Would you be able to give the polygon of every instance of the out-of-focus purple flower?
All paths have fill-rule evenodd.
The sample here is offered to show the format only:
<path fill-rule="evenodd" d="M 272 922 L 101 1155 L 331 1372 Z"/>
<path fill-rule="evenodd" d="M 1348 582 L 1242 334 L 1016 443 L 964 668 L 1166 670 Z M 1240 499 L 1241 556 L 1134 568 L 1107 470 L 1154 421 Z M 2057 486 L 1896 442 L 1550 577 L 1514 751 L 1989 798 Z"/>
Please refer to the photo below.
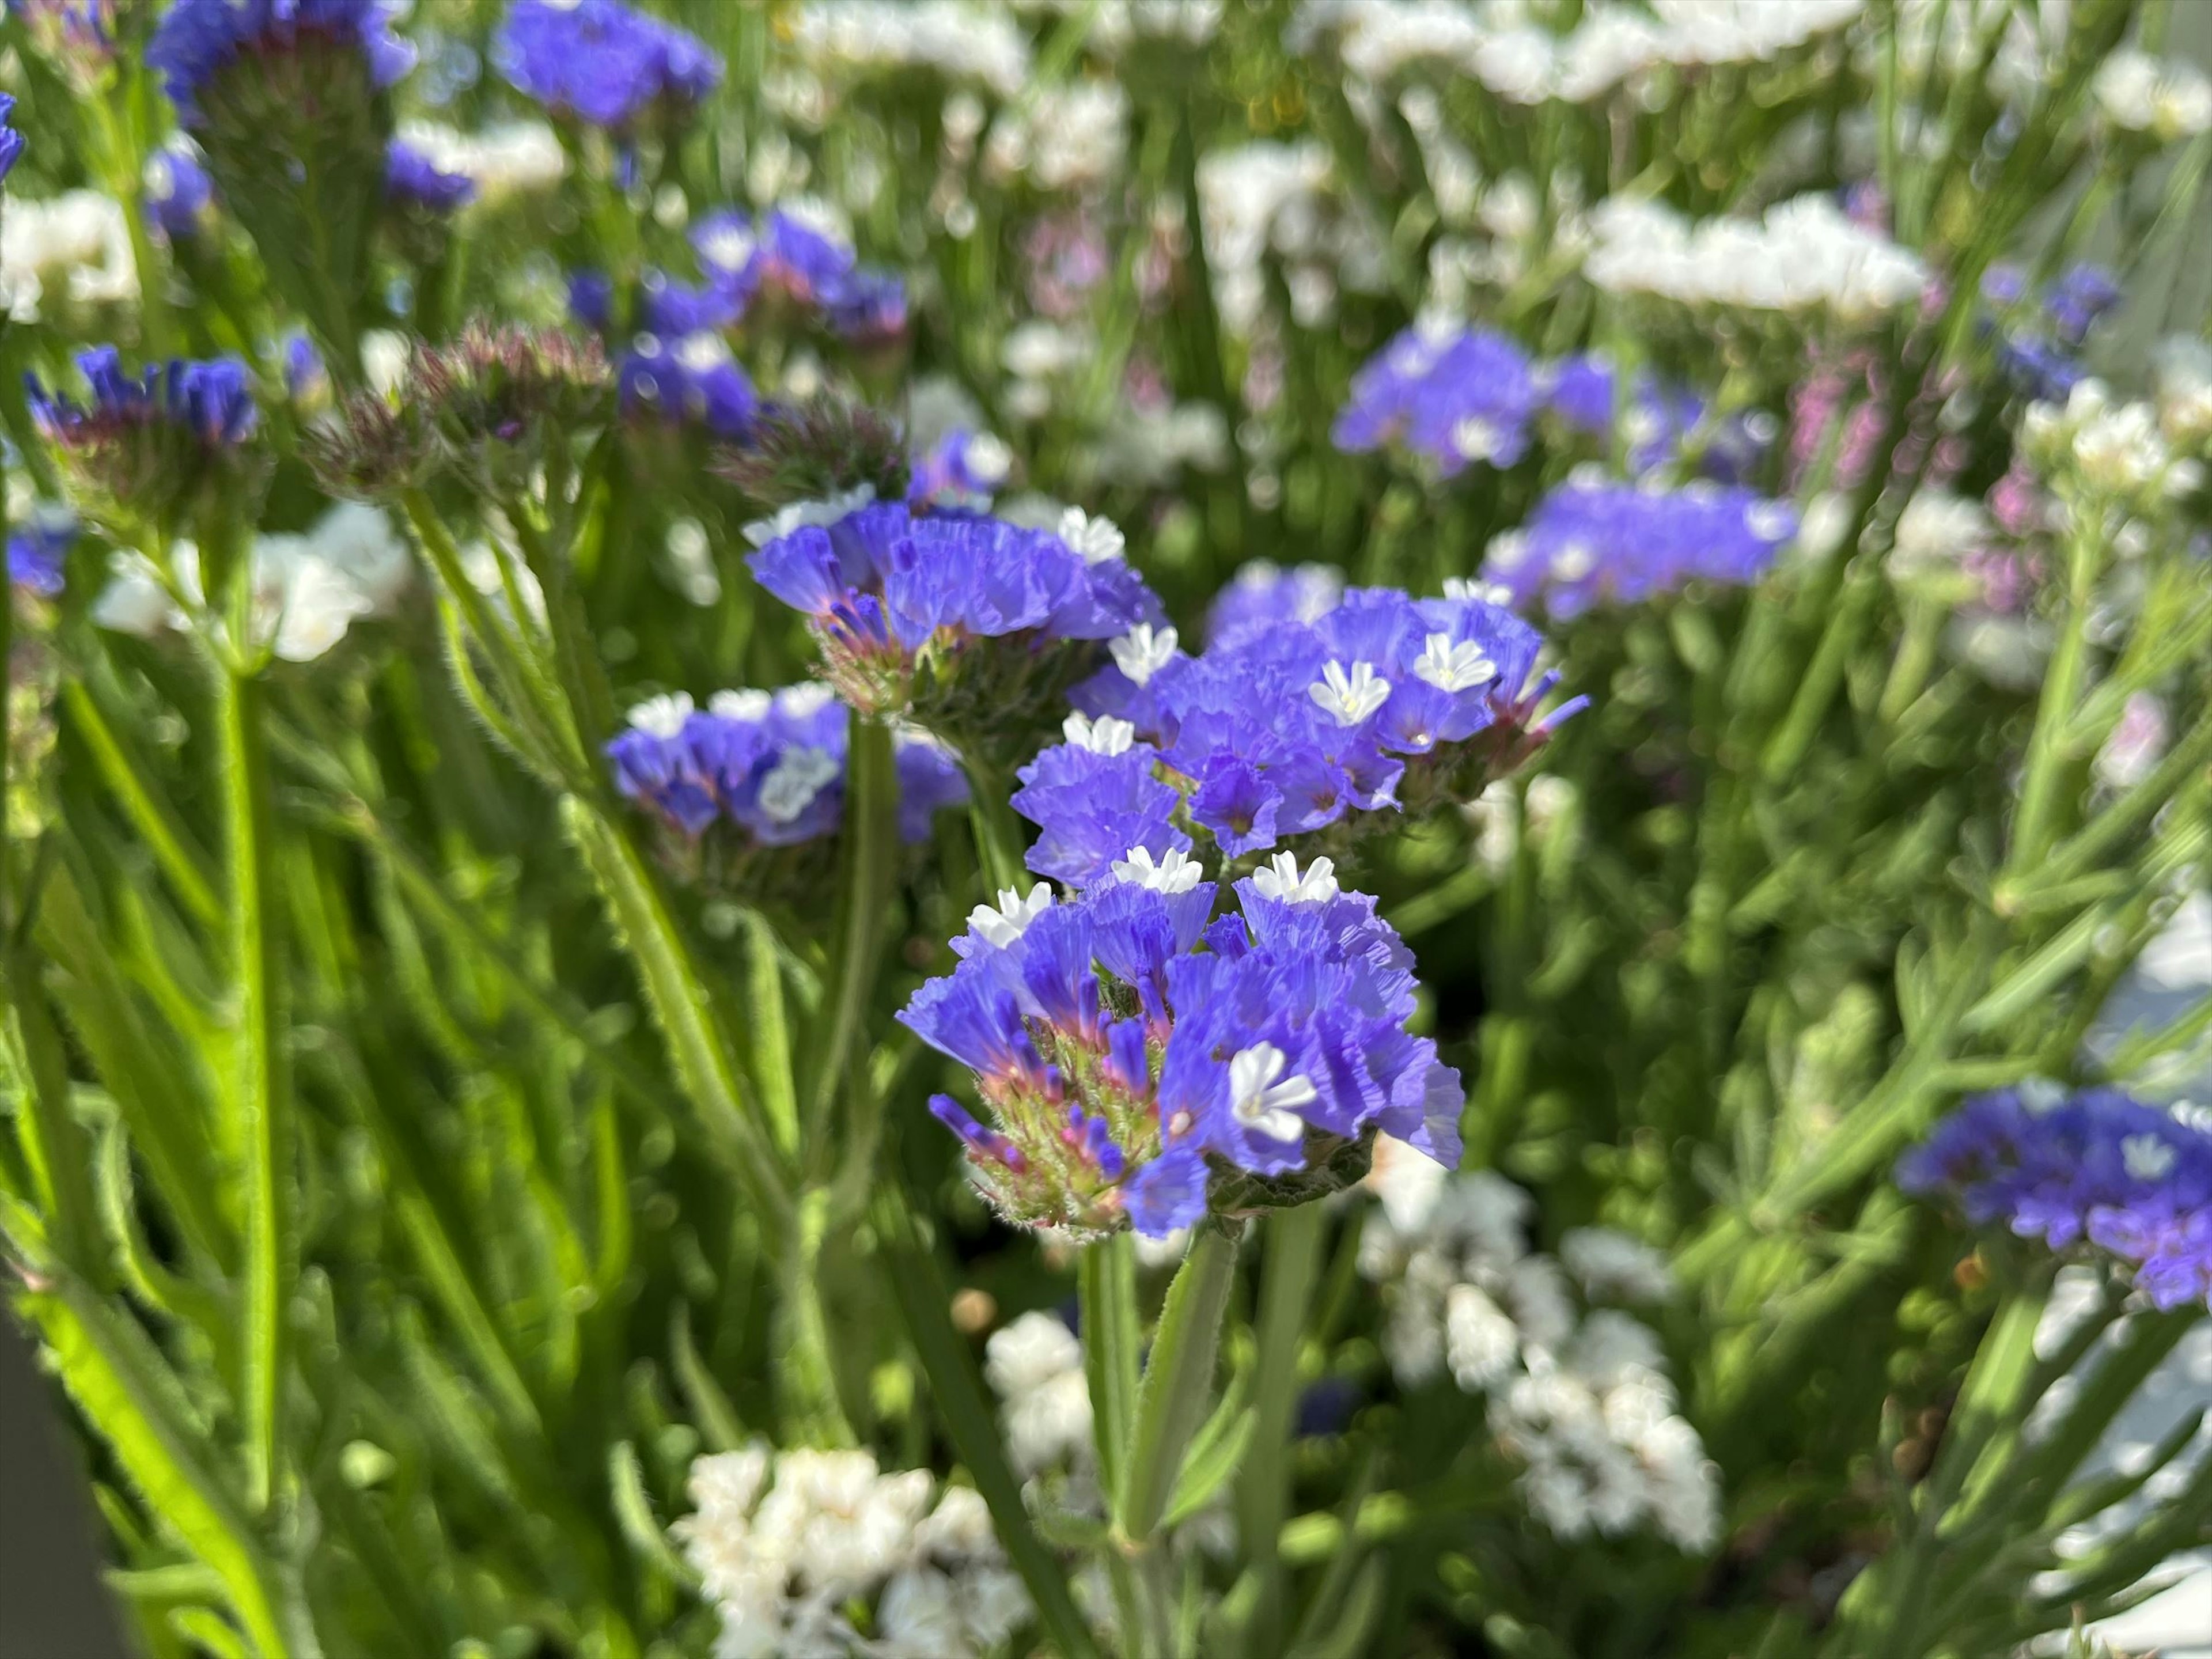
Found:
<path fill-rule="evenodd" d="M 204 361 L 173 359 L 165 366 L 149 367 L 135 378 L 124 371 L 118 349 L 101 346 L 79 354 L 76 363 L 91 391 L 90 401 L 82 404 L 63 392 L 48 392 L 34 376 L 26 376 L 30 407 L 39 430 L 51 441 L 66 449 L 103 441 L 139 428 L 163 427 L 185 433 L 209 449 L 237 445 L 253 434 L 257 416 L 243 363 L 231 357 Z"/>
<path fill-rule="evenodd" d="M 386 148 L 386 192 L 388 199 L 440 215 L 454 211 L 474 198 L 477 186 L 469 176 L 442 171 L 428 155 L 395 138 Z"/>
<path fill-rule="evenodd" d="M 173 243 L 188 240 L 206 227 L 212 215 L 214 191 L 212 181 L 196 154 L 180 141 L 154 153 L 146 163 L 143 200 L 148 218 L 156 231 Z"/>
<path fill-rule="evenodd" d="M 907 304 L 904 282 L 894 273 L 860 266 L 848 274 L 828 298 L 824 312 L 833 331 L 850 343 L 864 348 L 890 343 L 903 335 L 907 325 Z"/>
<path fill-rule="evenodd" d="M 569 313 L 579 323 L 604 334 L 612 327 L 613 285 L 611 278 L 601 271 L 586 270 L 571 272 L 568 279 Z"/>
<path fill-rule="evenodd" d="M 1249 635 L 1289 623 L 1311 623 L 1336 608 L 1345 591 L 1344 573 L 1334 567 L 1311 562 L 1286 570 L 1266 560 L 1247 562 L 1217 596 L 1207 615 L 1206 638 L 1209 647 L 1235 647 Z"/>
<path fill-rule="evenodd" d="M 1372 1129 L 1396 1135 L 1449 1165 L 1457 1163 L 1463 1090 L 1431 1042 L 1405 1030 L 1415 1006 L 1410 955 L 1369 899 L 1295 870 L 1236 884 L 1237 908 L 1213 917 L 1218 890 L 1188 858 L 1132 848 L 1107 883 L 1059 905 L 1044 883 L 1025 896 L 1010 890 L 971 915 L 953 974 L 926 983 L 899 1017 L 926 1042 L 972 1071 L 990 1127 L 943 1096 L 932 1109 L 966 1144 L 975 1182 L 1000 1213 L 1018 1224 L 1101 1234 L 1128 1226 L 1155 1237 L 1202 1219 L 1218 1181 L 1319 1170 Z M 1238 1204 L 1267 1203 L 1268 1188 L 1244 1181 Z"/>
<path fill-rule="evenodd" d="M 303 43 L 319 41 L 362 53 L 374 86 L 390 87 L 414 64 L 413 46 L 392 32 L 394 0 L 175 0 L 161 18 L 146 50 L 147 65 L 159 71 L 184 126 L 201 126 L 206 118 L 198 100 L 211 78 L 234 61 L 296 50 Z"/>
<path fill-rule="evenodd" d="M 1790 507 L 1742 488 L 1699 482 L 1670 491 L 1606 482 L 1569 483 L 1547 495 L 1525 527 L 1492 542 L 1484 574 L 1507 589 L 1516 604 L 1540 597 L 1554 616 L 1572 616 L 1600 602 L 1631 603 L 1699 580 L 1741 585 L 1756 580 L 1798 528 Z"/>
<path fill-rule="evenodd" d="M 2116 1090 L 2092 1088 L 2039 1112 L 2016 1090 L 1972 1097 L 1899 1164 L 1898 1180 L 1907 1192 L 1951 1196 L 1974 1226 L 2002 1224 L 2021 1237 L 2039 1239 L 2056 1252 L 2094 1246 L 2130 1266 L 2138 1288 L 2160 1309 L 2212 1304 L 2212 1133 Z"/>
<path fill-rule="evenodd" d="M 75 89 L 88 95 L 100 88 L 112 67 L 117 54 L 116 0 L 9 0 L 9 9 L 19 17 L 34 45 L 61 70 Z M 0 162 L 0 175 L 4 175 L 4 162 Z"/>
<path fill-rule="evenodd" d="M 13 127 L 9 121 L 16 101 L 12 94 L 0 94 L 0 180 L 4 180 L 19 160 L 27 142 L 23 134 Z"/>
<path fill-rule="evenodd" d="M 2124 293 L 2112 272 L 2100 266 L 2081 263 L 2070 268 L 2045 291 L 2045 311 L 2063 338 L 2077 345 L 2085 339 L 2094 325 L 2120 303 Z"/>
<path fill-rule="evenodd" d="M 718 85 L 723 70 L 720 58 L 696 36 L 613 0 L 516 0 L 494 41 L 493 58 L 510 83 L 556 113 L 608 129 L 626 129 L 656 107 L 682 109 L 695 104 Z"/>
<path fill-rule="evenodd" d="M 744 308 L 742 301 L 728 288 L 712 283 L 701 286 L 684 283 L 658 270 L 647 272 L 640 285 L 640 325 L 649 332 L 678 338 L 702 332 L 718 331 L 736 321 Z M 603 315 L 608 301 L 603 297 L 597 301 Z M 575 290 L 572 281 L 572 309 L 575 301 Z"/>
<path fill-rule="evenodd" d="M 326 365 L 311 337 L 303 332 L 295 332 L 286 339 L 283 348 L 283 373 L 289 399 L 296 404 L 314 405 L 327 398 L 331 387 Z"/>
<path fill-rule="evenodd" d="M 79 526 L 75 518 L 65 512 L 38 513 L 9 538 L 7 547 L 7 576 L 12 585 L 46 599 L 60 595 L 65 586 L 65 557 L 79 536 Z"/>
<path fill-rule="evenodd" d="M 1340 448 L 1357 452 L 1400 446 L 1449 477 L 1472 461 L 1510 467 L 1526 452 L 1531 421 L 1543 401 L 1528 356 L 1513 340 L 1487 330 L 1434 329 L 1425 325 L 1406 329 L 1352 378 L 1350 400 L 1336 418 L 1332 436 Z"/>
<path fill-rule="evenodd" d="M 913 505 L 988 512 L 993 498 L 1006 482 L 1013 462 L 1011 449 L 994 434 L 957 428 L 945 434 L 927 453 L 915 458 L 910 469 L 907 501 Z"/>
<path fill-rule="evenodd" d="M 751 428 L 761 405 L 751 383 L 720 335 L 703 331 L 672 339 L 648 333 L 640 335 L 616 367 L 620 405 L 626 415 L 650 414 L 669 422 L 696 423 L 719 436 L 741 438 Z"/>

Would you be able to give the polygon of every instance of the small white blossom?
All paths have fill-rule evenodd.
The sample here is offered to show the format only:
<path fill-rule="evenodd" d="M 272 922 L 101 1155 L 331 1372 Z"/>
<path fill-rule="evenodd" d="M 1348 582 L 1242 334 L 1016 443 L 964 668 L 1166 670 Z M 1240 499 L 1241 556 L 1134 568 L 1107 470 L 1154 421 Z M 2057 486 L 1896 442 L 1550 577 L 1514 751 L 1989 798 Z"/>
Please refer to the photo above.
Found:
<path fill-rule="evenodd" d="M 1252 878 L 1254 887 L 1262 896 L 1293 904 L 1324 902 L 1335 897 L 1340 890 L 1330 857 L 1317 856 L 1301 874 L 1295 854 L 1285 850 L 1273 855 L 1270 864 L 1255 871 Z"/>
<path fill-rule="evenodd" d="M 1455 644 L 1447 633 L 1427 634 L 1423 653 L 1412 665 L 1415 677 L 1445 692 L 1455 694 L 1485 684 L 1497 678 L 1498 666 L 1471 640 Z"/>
<path fill-rule="evenodd" d="M 1602 1228 L 1571 1229 L 1560 1239 L 1560 1256 L 1566 1267 L 1589 1297 L 1616 1296 L 1628 1302 L 1640 1304 L 1665 1302 L 1674 1291 L 1674 1279 L 1664 1256 L 1649 1245 L 1622 1233 Z"/>
<path fill-rule="evenodd" d="M 398 141 L 423 154 L 441 172 L 465 175 L 475 185 L 477 202 L 492 206 L 516 197 L 543 193 L 557 186 L 567 172 L 567 155 L 554 129 L 544 122 L 526 120 L 496 124 L 470 135 L 440 123 L 408 119 L 398 124 Z"/>
<path fill-rule="evenodd" d="M 634 728 L 661 739 L 672 739 L 681 735 L 686 722 L 695 711 L 694 701 L 688 692 L 677 691 L 650 697 L 631 707 L 626 716 L 628 723 Z"/>
<path fill-rule="evenodd" d="M 2162 1137 L 2145 1133 L 2123 1139 L 2121 1149 L 2125 1170 L 2130 1179 L 2147 1182 L 2157 1181 L 2166 1176 L 2173 1166 L 2177 1155 L 2172 1145 Z"/>
<path fill-rule="evenodd" d="M 1478 578 L 1446 577 L 1442 583 L 1444 597 L 1453 600 L 1479 602 L 1498 606 L 1510 605 L 1513 591 L 1504 585 L 1485 581 Z"/>
<path fill-rule="evenodd" d="M 763 547 L 806 526 L 830 527 L 876 499 L 873 486 L 864 483 L 825 499 L 804 501 L 787 504 L 769 518 L 747 522 L 742 532 L 755 547 Z"/>
<path fill-rule="evenodd" d="M 1102 515 L 1089 514 L 1079 507 L 1068 507 L 1056 527 L 1060 539 L 1091 565 L 1121 559 L 1126 550 L 1126 536 L 1114 522 Z"/>
<path fill-rule="evenodd" d="M 1010 1456 L 1018 1471 L 1027 1476 L 1054 1466 L 1081 1467 L 1093 1456 L 1093 1419 L 1080 1340 L 1058 1319 L 1045 1312 L 1026 1313 L 992 1335 L 986 1346 L 985 1376 L 1005 1402 L 1001 1415 Z"/>
<path fill-rule="evenodd" d="M 774 705 L 775 696 L 766 690 L 753 689 L 729 689 L 713 692 L 708 700 L 709 712 L 720 718 L 738 721 L 757 721 L 767 717 Z"/>
<path fill-rule="evenodd" d="M 82 188 L 43 199 L 26 199 L 11 194 L 0 220 L 0 295 L 15 321 L 36 322 L 50 287 L 58 283 L 67 299 L 79 305 L 128 304 L 138 299 L 139 283 L 125 208 L 114 198 Z"/>
<path fill-rule="evenodd" d="M 1014 888 L 999 890 L 996 907 L 981 904 L 969 912 L 968 922 L 970 931 L 987 944 L 1004 950 L 1022 936 L 1030 924 L 1054 902 L 1050 883 L 1040 881 L 1024 896 Z"/>
<path fill-rule="evenodd" d="M 1135 728 L 1131 722 L 1103 714 L 1094 719 L 1078 711 L 1071 713 L 1063 721 L 1062 729 L 1066 739 L 1075 746 L 1109 757 L 1127 753 L 1133 740 Z"/>
<path fill-rule="evenodd" d="M 1239 1123 L 1273 1139 L 1287 1143 L 1302 1139 L 1306 1125 L 1293 1109 L 1310 1103 L 1319 1097 L 1314 1085 L 1301 1074 L 1283 1079 L 1289 1057 L 1272 1043 L 1261 1042 L 1231 1056 L 1229 1080 L 1232 1115 Z"/>
<path fill-rule="evenodd" d="M 812 803 L 824 787 L 840 775 L 843 768 L 838 759 L 825 750 L 808 745 L 794 745 L 785 750 L 763 780 L 757 802 L 763 815 L 774 823 L 788 823 L 797 819 Z"/>
<path fill-rule="evenodd" d="M 2212 81 L 2193 65 L 2179 59 L 2162 58 L 2130 47 L 2108 55 L 2100 65 L 2092 87 L 2100 107 L 2115 128 L 2148 134 L 2160 143 L 2170 143 L 2212 130 Z"/>
<path fill-rule="evenodd" d="M 1114 860 L 1111 866 L 1114 875 L 1123 883 L 1143 887 L 1168 895 L 1179 895 L 1194 890 L 1204 873 L 1199 863 L 1180 849 L 1170 848 L 1157 863 L 1149 849 L 1140 846 L 1131 848 L 1124 859 Z"/>
<path fill-rule="evenodd" d="M 1180 638 L 1173 626 L 1155 629 L 1149 623 L 1138 623 L 1126 635 L 1109 642 L 1109 650 L 1115 663 L 1126 678 L 1139 687 L 1148 684 L 1152 676 L 1175 659 Z"/>
<path fill-rule="evenodd" d="M 1322 679 L 1308 687 L 1309 696 L 1342 726 L 1361 725 L 1387 702 L 1391 684 L 1377 675 L 1372 664 L 1362 660 L 1354 662 L 1348 675 L 1342 662 L 1332 659 L 1324 667 Z"/>

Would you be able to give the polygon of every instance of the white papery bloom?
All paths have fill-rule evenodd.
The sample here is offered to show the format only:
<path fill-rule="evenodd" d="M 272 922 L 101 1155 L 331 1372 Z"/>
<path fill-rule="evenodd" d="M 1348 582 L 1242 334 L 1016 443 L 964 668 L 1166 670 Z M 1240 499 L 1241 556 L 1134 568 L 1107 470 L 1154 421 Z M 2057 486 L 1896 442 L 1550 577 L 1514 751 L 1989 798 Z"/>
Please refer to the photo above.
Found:
<path fill-rule="evenodd" d="M 1301 873 L 1295 854 L 1286 850 L 1274 854 L 1269 864 L 1255 871 L 1252 878 L 1255 889 L 1264 896 L 1293 904 L 1325 902 L 1339 895 L 1339 884 L 1334 873 L 1334 860 L 1326 856 L 1316 857 Z"/>
<path fill-rule="evenodd" d="M 1498 665 L 1486 655 L 1474 641 L 1453 642 L 1448 634 L 1438 632 L 1427 635 L 1423 653 L 1412 665 L 1415 677 L 1447 693 L 1456 693 L 1474 688 L 1497 678 Z"/>
<path fill-rule="evenodd" d="M 1889 563 L 1894 574 L 1903 576 L 1955 571 L 1965 555 L 1987 544 L 1994 532 L 1991 520 L 1983 503 L 1940 488 L 1928 487 L 1917 491 L 1896 522 Z"/>
<path fill-rule="evenodd" d="M 541 121 L 520 120 L 495 124 L 471 134 L 437 121 L 403 120 L 397 128 L 397 139 L 424 155 L 440 171 L 465 176 L 475 185 L 477 203 L 493 206 L 517 197 L 544 193 L 558 185 L 567 172 L 567 155 L 553 127 Z"/>
<path fill-rule="evenodd" d="M 1117 880 L 1171 896 L 1192 891 L 1204 876 L 1201 866 L 1180 849 L 1170 848 L 1157 863 L 1149 849 L 1140 846 L 1130 848 L 1125 858 L 1113 861 L 1112 871 Z"/>
<path fill-rule="evenodd" d="M 1133 743 L 1135 728 L 1131 722 L 1111 716 L 1090 717 L 1077 710 L 1066 717 L 1061 728 L 1067 743 L 1109 757 L 1126 753 Z"/>
<path fill-rule="evenodd" d="M 1066 508 L 1054 528 L 1060 538 L 1090 565 L 1121 560 L 1126 551 L 1126 538 L 1118 526 L 1102 514 L 1092 514 L 1076 506 Z"/>
<path fill-rule="evenodd" d="M 1026 173 L 1039 186 L 1050 190 L 1076 188 L 1103 182 L 1120 174 L 1127 153 L 1129 100 L 1120 83 L 1108 80 L 1082 80 L 1041 89 L 1026 113 L 1013 106 L 1000 112 L 984 149 L 987 161 L 1003 173 Z"/>
<path fill-rule="evenodd" d="M 1676 1286 L 1665 1256 L 1653 1248 L 1626 1234 L 1602 1227 L 1569 1230 L 1560 1239 L 1560 1258 L 1589 1297 L 1616 1297 L 1633 1304 L 1661 1303 L 1671 1298 Z"/>
<path fill-rule="evenodd" d="M 967 920 L 970 931 L 988 944 L 1004 950 L 1020 938 L 1032 922 L 1054 902 L 1050 883 L 1039 881 L 1024 896 L 1016 888 L 1000 889 L 996 905 L 980 905 L 972 909 Z"/>
<path fill-rule="evenodd" d="M 1052 1468 L 1085 1468 L 1093 1457 L 1093 1419 L 1080 1342 L 1061 1321 L 1045 1312 L 1026 1313 L 992 1335 L 986 1346 L 985 1376 L 1004 1403 L 1000 1414 L 1011 1461 L 1025 1478 Z"/>
<path fill-rule="evenodd" d="M 746 522 L 742 532 L 755 547 L 763 547 L 805 526 L 830 527 L 875 500 L 874 486 L 865 483 L 823 499 L 802 501 L 787 504 L 770 517 Z"/>
<path fill-rule="evenodd" d="M 2100 110 L 2116 128 L 2148 134 L 2168 144 L 2212 130 L 2212 80 L 2196 66 L 2183 60 L 2160 58 L 2133 48 L 2123 48 L 2105 58 L 2094 79 L 2093 90 Z"/>
<path fill-rule="evenodd" d="M 1926 270 L 1916 254 L 1854 222 L 1824 195 L 1807 195 L 1776 205 L 1761 219 L 1717 218 L 1693 224 L 1660 204 L 1614 198 L 1599 204 L 1590 217 L 1595 242 L 1583 268 L 1589 281 L 1611 292 L 1647 294 L 1692 305 L 1713 304 L 1795 313 L 1824 312 L 1845 323 L 1863 323 L 1917 303 L 1926 283 Z"/>
<path fill-rule="evenodd" d="M 1155 627 L 1147 623 L 1138 623 L 1126 635 L 1109 641 L 1109 651 L 1116 666 L 1132 683 L 1141 687 L 1175 658 L 1180 639 L 1173 626 Z"/>
<path fill-rule="evenodd" d="M 2033 461 L 2048 471 L 2069 472 L 2087 492 L 2146 507 L 2187 493 L 2203 479 L 2201 463 L 2176 458 L 2161 429 L 2157 410 L 2148 402 L 2113 403 L 2104 382 L 2092 377 L 2076 384 L 2063 407 L 2050 403 L 2032 404 L 2021 420 L 2021 443 Z"/>
<path fill-rule="evenodd" d="M 0 293 L 14 321 L 37 322 L 51 290 L 56 289 L 77 304 L 130 304 L 138 299 L 139 283 L 125 209 L 116 199 L 96 191 L 78 189 L 41 200 L 10 197 L 0 222 Z"/>
<path fill-rule="evenodd" d="M 1306 1125 L 1296 1110 L 1318 1098 L 1316 1085 L 1303 1075 L 1283 1076 L 1290 1058 L 1276 1046 L 1264 1042 L 1231 1055 L 1229 1081 L 1231 1115 L 1238 1123 L 1271 1139 L 1287 1143 L 1303 1139 Z"/>
<path fill-rule="evenodd" d="M 2160 342 L 2153 356 L 2159 422 L 2163 434 L 2179 450 L 2212 444 L 2212 343 L 2186 336 L 2172 336 Z"/>
<path fill-rule="evenodd" d="M 1197 164 L 1197 181 L 1204 250 L 1214 279 L 1218 305 L 1224 325 L 1240 335 L 1249 331 L 1261 310 L 1266 292 L 1261 262 L 1272 239 L 1313 252 L 1322 216 L 1320 199 L 1328 185 L 1334 164 L 1328 147 L 1318 139 L 1291 144 L 1263 140 L 1206 154 Z"/>
<path fill-rule="evenodd" d="M 881 73 L 910 68 L 931 68 L 951 78 L 975 80 L 1006 99 L 1018 94 L 1030 76 L 1030 54 L 1027 37 L 1009 15 L 999 9 L 950 0 L 810 0 L 790 18 L 792 45 L 817 73 Z"/>
<path fill-rule="evenodd" d="M 1353 662 L 1348 672 L 1342 662 L 1333 659 L 1324 665 L 1322 678 L 1308 687 L 1309 696 L 1341 726 L 1349 727 L 1361 724 L 1377 712 L 1389 699 L 1391 682 L 1378 676 L 1372 664 L 1363 660 Z"/>

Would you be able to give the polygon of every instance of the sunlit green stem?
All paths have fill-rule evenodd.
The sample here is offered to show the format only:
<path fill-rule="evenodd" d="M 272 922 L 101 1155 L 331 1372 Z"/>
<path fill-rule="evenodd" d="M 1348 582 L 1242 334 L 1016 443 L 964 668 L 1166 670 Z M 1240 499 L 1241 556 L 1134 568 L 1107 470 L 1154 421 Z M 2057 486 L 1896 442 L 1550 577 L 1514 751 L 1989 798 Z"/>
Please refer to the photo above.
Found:
<path fill-rule="evenodd" d="M 1280 1641 L 1282 1599 L 1277 1546 L 1289 1499 L 1291 1438 L 1300 1384 L 1299 1359 L 1326 1231 L 1327 1215 L 1317 1202 L 1271 1212 L 1263 1224 L 1264 1250 L 1253 1401 L 1255 1428 L 1236 1492 L 1239 1534 L 1261 1585 L 1253 1622 L 1246 1635 L 1245 1651 L 1255 1656 L 1274 1651 Z"/>
<path fill-rule="evenodd" d="M 1135 1421 L 1114 1509 L 1115 1533 L 1126 1547 L 1141 1548 L 1151 1541 L 1166 1510 L 1190 1441 L 1206 1415 L 1229 1293 L 1233 1283 L 1242 1222 L 1214 1221 L 1201 1225 L 1170 1288 L 1139 1389 Z"/>

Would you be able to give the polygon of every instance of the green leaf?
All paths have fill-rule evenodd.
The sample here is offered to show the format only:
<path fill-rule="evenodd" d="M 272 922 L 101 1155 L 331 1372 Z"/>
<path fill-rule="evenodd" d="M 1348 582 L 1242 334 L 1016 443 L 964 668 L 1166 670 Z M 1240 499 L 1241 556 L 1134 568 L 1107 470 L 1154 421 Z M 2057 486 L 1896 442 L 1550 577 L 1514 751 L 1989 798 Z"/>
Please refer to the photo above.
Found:
<path fill-rule="evenodd" d="M 1238 1470 L 1252 1443 L 1258 1419 L 1256 1412 L 1246 1406 L 1231 1411 L 1232 1401 L 1227 1398 L 1194 1439 L 1160 1524 L 1170 1529 L 1205 1508 L 1224 1488 Z"/>
<path fill-rule="evenodd" d="M 627 1439 L 610 1447 L 608 1468 L 611 1500 L 624 1537 L 641 1560 L 660 1571 L 676 1583 L 696 1594 L 702 1584 L 697 1572 L 675 1551 L 654 1516 L 635 1449 Z"/>

